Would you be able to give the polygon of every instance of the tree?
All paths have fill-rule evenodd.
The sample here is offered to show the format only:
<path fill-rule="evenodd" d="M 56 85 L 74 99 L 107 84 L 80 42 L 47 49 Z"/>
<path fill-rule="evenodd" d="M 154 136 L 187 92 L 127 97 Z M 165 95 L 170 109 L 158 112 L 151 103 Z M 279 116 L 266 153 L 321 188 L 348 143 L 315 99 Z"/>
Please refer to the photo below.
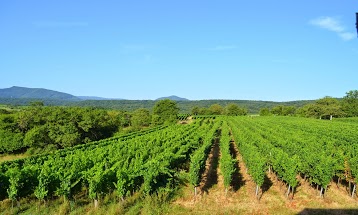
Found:
<path fill-rule="evenodd" d="M 277 106 L 276 106 L 271 109 L 271 113 L 275 115 L 282 116 L 294 115 L 296 110 L 297 109 L 293 106 L 287 106 L 279 105 Z"/>
<path fill-rule="evenodd" d="M 208 108 L 203 107 L 199 109 L 199 115 L 212 115 L 212 113 L 210 109 Z"/>
<path fill-rule="evenodd" d="M 270 111 L 269 108 L 261 108 L 259 113 L 261 117 L 262 116 L 269 116 L 270 115 Z"/>
<path fill-rule="evenodd" d="M 321 107 L 316 104 L 308 104 L 296 110 L 296 114 L 302 117 L 306 117 L 319 118 L 322 112 Z"/>
<path fill-rule="evenodd" d="M 30 106 L 36 107 L 40 107 L 44 106 L 44 102 L 42 101 L 32 101 L 31 103 L 30 101 Z"/>
<path fill-rule="evenodd" d="M 47 126 L 37 126 L 28 131 L 25 136 L 24 140 L 24 144 L 27 146 L 32 147 L 34 146 L 39 147 L 43 147 L 51 143 L 51 142 L 48 136 L 47 130 Z"/>
<path fill-rule="evenodd" d="M 132 126 L 137 127 L 148 126 L 151 122 L 151 118 L 149 110 L 148 110 L 144 108 L 140 108 L 133 112 L 131 120 L 132 124 Z"/>
<path fill-rule="evenodd" d="M 213 115 L 219 115 L 223 114 L 224 110 L 222 106 L 218 104 L 214 104 L 212 105 L 211 105 L 209 109 Z"/>
<path fill-rule="evenodd" d="M 339 103 L 337 99 L 330 97 L 326 96 L 328 97 L 325 97 L 316 101 L 316 105 L 320 108 L 320 118 L 325 117 L 329 117 L 330 120 L 332 120 L 333 116 L 334 116 L 338 117 L 343 115 L 343 112 Z"/>
<path fill-rule="evenodd" d="M 194 106 L 191 111 L 191 114 L 194 115 L 198 115 L 200 112 L 200 108 L 198 106 Z"/>
<path fill-rule="evenodd" d="M 159 124 L 170 124 L 175 123 L 177 118 L 177 114 L 179 113 L 179 109 L 176 102 L 168 99 L 163 99 L 165 100 L 161 100 L 156 103 L 153 109 L 153 114 L 154 112 L 155 117 L 154 117 L 158 125 Z"/>
<path fill-rule="evenodd" d="M 358 90 L 352 90 L 348 92 L 347 92 L 345 97 L 343 99 L 342 104 L 342 108 L 346 115 L 346 116 L 351 117 L 353 117 L 358 116 Z"/>
<path fill-rule="evenodd" d="M 274 115 L 278 115 L 279 116 L 283 115 L 283 110 L 284 106 L 283 105 L 279 105 L 277 106 L 276 106 L 271 109 L 271 113 Z"/>
<path fill-rule="evenodd" d="M 240 108 L 237 104 L 231 103 L 226 106 L 226 115 L 231 116 L 238 116 L 247 115 L 247 109 L 243 108 Z"/>
<path fill-rule="evenodd" d="M 282 115 L 287 116 L 291 115 L 291 116 L 295 114 L 296 108 L 293 106 L 284 106 L 282 111 Z"/>

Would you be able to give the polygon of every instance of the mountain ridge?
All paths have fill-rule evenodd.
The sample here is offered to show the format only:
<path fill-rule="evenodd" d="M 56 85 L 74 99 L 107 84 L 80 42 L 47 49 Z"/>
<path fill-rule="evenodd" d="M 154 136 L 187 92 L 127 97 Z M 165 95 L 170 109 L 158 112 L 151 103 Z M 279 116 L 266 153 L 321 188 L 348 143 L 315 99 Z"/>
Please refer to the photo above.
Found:
<path fill-rule="evenodd" d="M 158 100 L 171 99 L 169 100 L 180 101 L 189 101 L 189 99 L 184 98 L 176 96 L 177 95 L 170 95 L 172 96 L 161 97 L 156 99 L 156 101 Z"/>
<path fill-rule="evenodd" d="M 86 100 L 80 98 L 69 94 L 48 90 L 47 95 L 53 95 L 45 98 L 44 96 L 35 98 L 31 97 L 37 94 L 27 94 L 21 91 L 25 89 L 32 91 L 34 93 L 42 92 L 47 89 L 37 88 L 30 88 L 12 87 L 10 88 L 0 89 L 0 104 L 19 106 L 29 105 L 34 101 L 42 100 L 45 105 L 56 106 L 69 106 L 90 107 L 131 111 L 142 108 L 152 109 L 156 102 L 161 99 L 173 99 L 173 96 L 159 98 L 156 100 L 145 100 L 107 99 L 99 97 L 86 97 Z M 300 107 L 313 102 L 316 100 L 301 100 L 281 102 L 254 100 L 238 100 L 216 99 L 209 99 L 207 100 L 176 100 L 182 113 L 190 113 L 193 107 L 205 107 L 207 108 L 214 104 L 218 104 L 224 107 L 229 104 L 233 103 L 248 109 L 249 113 L 258 113 L 260 109 L 264 107 L 271 108 L 278 105 L 286 105 Z M 52 94 L 54 92 L 66 97 L 57 96 L 57 97 Z M 19 94 L 9 94 L 10 90 L 17 92 Z M 176 96 L 178 99 L 184 99 Z M 7 94 L 3 92 L 7 90 Z"/>
<path fill-rule="evenodd" d="M 54 99 L 63 100 L 73 101 L 77 101 L 81 100 L 77 97 L 70 94 L 48 89 L 42 88 L 30 88 L 26 87 L 12 86 L 13 87 L 0 89 L 0 97 L 5 98 L 16 98 L 20 99 L 23 98 L 44 99 Z"/>
<path fill-rule="evenodd" d="M 25 99 L 53 99 L 73 101 L 99 100 L 124 100 L 126 99 L 118 98 L 107 98 L 95 96 L 75 96 L 71 94 L 53 90 L 42 88 L 31 88 L 27 87 L 11 86 L 13 87 L 0 89 L 0 98 L 4 98 Z M 155 101 L 167 99 L 170 99 L 176 101 L 189 101 L 189 99 L 184 98 L 176 96 L 177 95 L 170 95 L 172 96 L 161 97 L 154 100 Z"/>

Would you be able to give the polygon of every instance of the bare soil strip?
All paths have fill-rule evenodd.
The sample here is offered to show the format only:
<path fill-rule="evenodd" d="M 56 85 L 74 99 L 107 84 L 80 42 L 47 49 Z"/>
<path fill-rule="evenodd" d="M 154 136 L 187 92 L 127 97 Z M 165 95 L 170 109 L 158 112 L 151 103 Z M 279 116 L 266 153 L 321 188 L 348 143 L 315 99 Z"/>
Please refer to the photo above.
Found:
<path fill-rule="evenodd" d="M 183 195 L 172 203 L 172 207 L 173 213 L 180 214 L 313 214 L 358 214 L 358 200 L 350 198 L 345 187 L 341 186 L 338 188 L 336 183 L 331 183 L 324 198 L 320 198 L 317 194 L 316 190 L 300 177 L 298 177 L 299 183 L 292 200 L 285 197 L 285 193 L 287 189 L 286 185 L 279 181 L 273 173 L 267 173 L 262 188 L 261 196 L 259 200 L 255 197 L 255 191 L 256 185 L 248 174 L 244 163 L 235 143 L 232 141 L 231 152 L 238 162 L 237 169 L 233 177 L 232 187 L 226 196 L 219 164 L 220 153 L 217 140 L 213 146 L 208 158 L 205 171 L 199 189 L 199 194 L 194 198 L 192 186 L 188 185 L 183 189 Z"/>

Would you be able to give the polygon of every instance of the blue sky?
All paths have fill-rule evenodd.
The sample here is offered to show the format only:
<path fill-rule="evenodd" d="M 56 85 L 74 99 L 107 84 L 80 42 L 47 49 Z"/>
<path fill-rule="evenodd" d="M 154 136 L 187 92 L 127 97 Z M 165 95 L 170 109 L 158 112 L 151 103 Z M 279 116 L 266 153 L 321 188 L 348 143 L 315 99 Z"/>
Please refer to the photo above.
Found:
<path fill-rule="evenodd" d="M 271 1 L 184 0 L 118 1 L 71 1 L 67 0 L 55 1 L 12 0 L 0 2 L 0 88 L 15 86 L 46 88 L 77 95 L 98 96 L 110 98 L 141 99 L 155 99 L 162 96 L 176 95 L 190 99 L 239 99 L 285 101 L 304 99 L 316 99 L 325 96 L 343 97 L 347 91 L 358 89 L 358 41 L 355 25 L 355 12 L 358 12 L 358 2 L 354 0 L 337 1 L 317 0 L 285 1 L 281 0 Z"/>

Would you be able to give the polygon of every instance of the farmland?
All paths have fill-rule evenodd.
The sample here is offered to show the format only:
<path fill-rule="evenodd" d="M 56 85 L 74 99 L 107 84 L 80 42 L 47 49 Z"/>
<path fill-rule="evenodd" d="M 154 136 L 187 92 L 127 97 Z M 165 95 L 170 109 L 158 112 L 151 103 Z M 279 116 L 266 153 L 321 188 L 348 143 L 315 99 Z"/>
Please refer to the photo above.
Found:
<path fill-rule="evenodd" d="M 62 205 L 67 202 L 70 206 L 65 211 L 74 213 L 86 203 L 85 211 L 92 213 L 101 213 L 101 208 L 112 207 L 115 213 L 134 212 L 146 212 L 145 201 L 164 201 L 160 205 L 168 205 L 164 208 L 158 207 L 159 213 L 185 211 L 192 213 L 210 213 L 197 207 L 206 203 L 201 201 L 210 198 L 221 199 L 226 202 L 245 197 L 252 200 L 248 208 L 224 206 L 223 211 L 230 213 L 247 213 L 257 206 L 262 209 L 261 213 L 273 213 L 273 209 L 267 205 L 273 204 L 267 198 L 274 198 L 282 203 L 280 210 L 285 214 L 297 213 L 315 205 L 302 203 L 302 196 L 306 195 L 317 202 L 317 207 L 328 209 L 357 208 L 356 191 L 358 168 L 358 126 L 355 119 L 346 120 L 342 119 L 330 121 L 293 117 L 239 117 L 220 116 L 216 117 L 198 117 L 189 124 L 162 126 L 147 130 L 61 150 L 51 153 L 0 163 L 0 184 L 1 210 L 6 213 L 24 212 L 34 210 L 25 203 L 34 201 L 40 209 L 57 201 Z M 285 205 L 294 203 L 299 201 L 299 206 L 284 210 Z M 209 175 L 213 173 L 217 175 L 215 180 Z M 236 196 L 243 191 L 244 195 Z"/>

